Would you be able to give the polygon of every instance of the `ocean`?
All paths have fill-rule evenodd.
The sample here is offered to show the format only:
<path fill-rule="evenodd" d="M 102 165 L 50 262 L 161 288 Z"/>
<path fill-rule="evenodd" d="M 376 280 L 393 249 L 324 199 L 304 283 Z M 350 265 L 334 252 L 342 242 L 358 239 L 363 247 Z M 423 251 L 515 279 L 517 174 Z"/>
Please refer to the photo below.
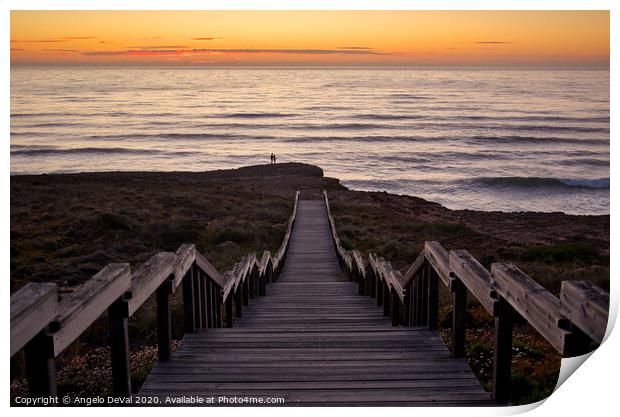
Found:
<path fill-rule="evenodd" d="M 337 177 L 349 188 L 419 196 L 455 209 L 562 212 L 573 214 L 609 214 L 609 72 L 605 70 L 417 69 L 189 68 L 113 67 L 12 67 L 11 72 L 11 174 L 71 173 L 93 171 L 202 171 L 269 163 L 270 154 L 275 152 L 278 162 L 305 162 L 323 167 L 326 176 Z"/>

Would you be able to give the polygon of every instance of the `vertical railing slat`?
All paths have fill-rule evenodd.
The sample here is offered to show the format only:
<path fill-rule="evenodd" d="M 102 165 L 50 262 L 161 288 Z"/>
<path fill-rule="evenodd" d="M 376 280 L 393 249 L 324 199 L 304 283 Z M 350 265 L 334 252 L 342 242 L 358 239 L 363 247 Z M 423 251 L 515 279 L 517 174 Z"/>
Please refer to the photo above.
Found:
<path fill-rule="evenodd" d="M 452 350 L 454 358 L 462 358 L 465 354 L 465 344 L 466 326 L 465 322 L 466 312 L 466 288 L 458 278 L 454 278 L 450 289 L 452 293 Z"/>
<path fill-rule="evenodd" d="M 158 357 L 160 361 L 166 361 L 170 360 L 171 352 L 171 321 L 170 298 L 172 291 L 171 278 L 169 278 L 160 285 L 156 291 L 157 317 L 158 352 Z"/>
<path fill-rule="evenodd" d="M 111 361 L 113 389 L 114 394 L 120 396 L 127 396 L 131 395 L 130 355 L 129 344 L 128 328 L 129 308 L 127 299 L 123 296 L 115 301 L 108 309 L 110 339 Z"/>

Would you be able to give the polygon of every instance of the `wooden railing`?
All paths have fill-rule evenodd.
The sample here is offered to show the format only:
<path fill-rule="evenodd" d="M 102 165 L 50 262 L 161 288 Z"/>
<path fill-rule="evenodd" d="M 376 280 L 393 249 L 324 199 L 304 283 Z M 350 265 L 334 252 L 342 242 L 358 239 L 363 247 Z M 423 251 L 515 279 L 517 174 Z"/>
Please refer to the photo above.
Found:
<path fill-rule="evenodd" d="M 183 301 L 184 331 L 189 334 L 205 328 L 233 327 L 233 317 L 242 317 L 242 306 L 248 305 L 250 298 L 266 295 L 266 285 L 277 279 L 286 258 L 291 233 L 296 217 L 299 192 L 297 192 L 293 209 L 282 244 L 274 256 L 265 250 L 259 260 L 253 252 L 243 259 L 222 276 L 192 244 L 184 244 L 175 252 L 159 252 L 132 273 L 129 264 L 109 264 L 69 295 L 59 300 L 56 285 L 51 283 L 29 283 L 11 296 L 11 357 L 23 348 L 25 354 L 29 396 L 56 395 L 56 373 L 55 358 L 80 336 L 85 330 L 107 310 L 109 323 L 113 387 L 113 392 L 118 395 L 130 395 L 132 391 L 130 376 L 128 320 L 154 293 L 156 298 L 158 349 L 159 361 L 169 361 L 171 353 L 171 320 L 170 297 L 181 285 Z"/>
<path fill-rule="evenodd" d="M 366 259 L 356 250 L 348 251 L 343 247 L 337 233 L 326 192 L 323 192 L 333 239 L 341 266 L 354 282 L 359 282 L 359 294 L 376 297 L 377 305 L 383 306 L 385 315 L 390 315 L 394 326 L 423 326 L 436 331 L 438 323 L 438 283 L 442 282 L 452 292 L 452 354 L 456 359 L 465 356 L 466 304 L 468 291 L 494 318 L 494 335 L 492 389 L 493 398 L 499 402 L 509 401 L 512 352 L 512 331 L 515 314 L 519 314 L 540 334 L 549 342 L 562 357 L 571 357 L 587 353 L 592 340 L 602 343 L 606 331 L 609 305 L 609 294 L 587 281 L 562 281 L 560 299 L 556 297 L 515 266 L 508 263 L 493 263 L 490 272 L 465 250 L 446 251 L 438 241 L 427 241 L 419 255 L 404 275 L 392 268 L 391 263 L 371 252 Z"/>

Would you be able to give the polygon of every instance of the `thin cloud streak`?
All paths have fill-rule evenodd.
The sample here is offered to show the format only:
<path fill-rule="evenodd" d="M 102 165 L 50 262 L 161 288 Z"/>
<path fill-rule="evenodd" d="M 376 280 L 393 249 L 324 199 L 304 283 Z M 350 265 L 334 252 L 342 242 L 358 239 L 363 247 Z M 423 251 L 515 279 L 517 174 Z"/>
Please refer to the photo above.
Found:
<path fill-rule="evenodd" d="M 68 42 L 68 40 L 66 39 L 42 39 L 40 40 L 11 40 L 11 43 L 51 43 Z"/>
<path fill-rule="evenodd" d="M 162 45 L 158 46 L 128 46 L 127 48 L 131 49 L 148 50 L 169 49 L 181 49 L 189 47 L 186 45 L 166 45 L 160 46 Z"/>
<path fill-rule="evenodd" d="M 173 48 L 167 49 L 159 49 L 151 47 L 150 49 L 131 49 L 112 51 L 87 51 L 82 53 L 82 55 L 89 56 L 112 56 L 167 55 L 211 54 L 294 54 L 317 55 L 392 55 L 394 54 L 379 51 L 369 50 L 353 50 L 331 49 L 204 49 L 200 48 L 188 49 L 177 49 Z"/>
<path fill-rule="evenodd" d="M 174 49 L 167 50 L 157 49 L 152 49 L 148 50 L 144 49 L 137 49 L 135 50 L 111 51 L 98 51 L 82 52 L 81 56 L 82 55 L 87 56 L 138 56 L 161 55 L 170 55 L 181 54 L 189 51 L 188 50 Z"/>
<path fill-rule="evenodd" d="M 354 50 L 332 49 L 193 49 L 194 52 L 219 53 L 229 53 L 252 54 L 264 53 L 285 54 L 299 54 L 322 55 L 392 55 L 389 53 L 371 50 Z"/>
<path fill-rule="evenodd" d="M 508 41 L 476 41 L 475 44 L 514 44 L 514 42 Z"/>
<path fill-rule="evenodd" d="M 41 39 L 35 39 L 15 40 L 11 40 L 11 43 L 51 43 L 68 42 L 74 40 L 84 40 L 97 39 L 97 37 L 87 36 L 68 36 L 64 37 L 55 38 Z"/>

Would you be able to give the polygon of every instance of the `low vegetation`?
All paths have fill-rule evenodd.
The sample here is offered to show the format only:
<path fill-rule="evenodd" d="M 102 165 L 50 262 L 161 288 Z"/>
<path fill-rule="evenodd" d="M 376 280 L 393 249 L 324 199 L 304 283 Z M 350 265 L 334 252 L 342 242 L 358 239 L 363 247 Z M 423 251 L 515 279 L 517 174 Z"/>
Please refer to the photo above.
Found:
<path fill-rule="evenodd" d="M 552 292 L 558 293 L 560 280 L 588 279 L 605 289 L 609 289 L 609 216 L 568 216 L 558 213 L 512 213 L 453 211 L 418 198 L 377 193 L 347 191 L 337 180 L 323 177 L 321 169 L 303 164 L 281 164 L 274 167 L 270 166 L 206 173 L 110 173 L 11 177 L 11 293 L 31 281 L 57 283 L 64 291 L 70 291 L 110 262 L 129 262 L 133 270 L 158 251 L 175 251 L 182 243 L 193 243 L 222 272 L 251 251 L 276 250 L 281 242 L 296 190 L 302 190 L 302 198 L 321 198 L 322 189 L 328 189 L 339 233 L 347 248 L 379 253 L 403 272 L 415 258 L 426 240 L 439 240 L 448 249 L 467 249 L 487 267 L 494 261 L 509 261 L 515 263 Z M 107 320 L 103 317 L 58 359 L 59 392 L 86 395 L 105 394 L 111 385 L 106 335 Z M 515 402 L 526 403 L 545 397 L 553 390 L 559 368 L 559 358 L 553 349 L 524 323 L 515 332 L 514 372 Z M 156 360 L 154 313 L 154 302 L 147 302 L 130 321 L 131 357 L 133 386 L 137 390 Z M 475 301 L 470 300 L 466 355 L 482 382 L 488 385 L 492 353 L 492 320 Z M 18 353 L 11 361 L 12 396 L 25 392 L 23 359 Z M 446 342 L 450 342 L 448 294 L 441 292 L 440 330 Z M 179 295 L 172 300 L 175 338 L 180 339 L 182 311 Z"/>

